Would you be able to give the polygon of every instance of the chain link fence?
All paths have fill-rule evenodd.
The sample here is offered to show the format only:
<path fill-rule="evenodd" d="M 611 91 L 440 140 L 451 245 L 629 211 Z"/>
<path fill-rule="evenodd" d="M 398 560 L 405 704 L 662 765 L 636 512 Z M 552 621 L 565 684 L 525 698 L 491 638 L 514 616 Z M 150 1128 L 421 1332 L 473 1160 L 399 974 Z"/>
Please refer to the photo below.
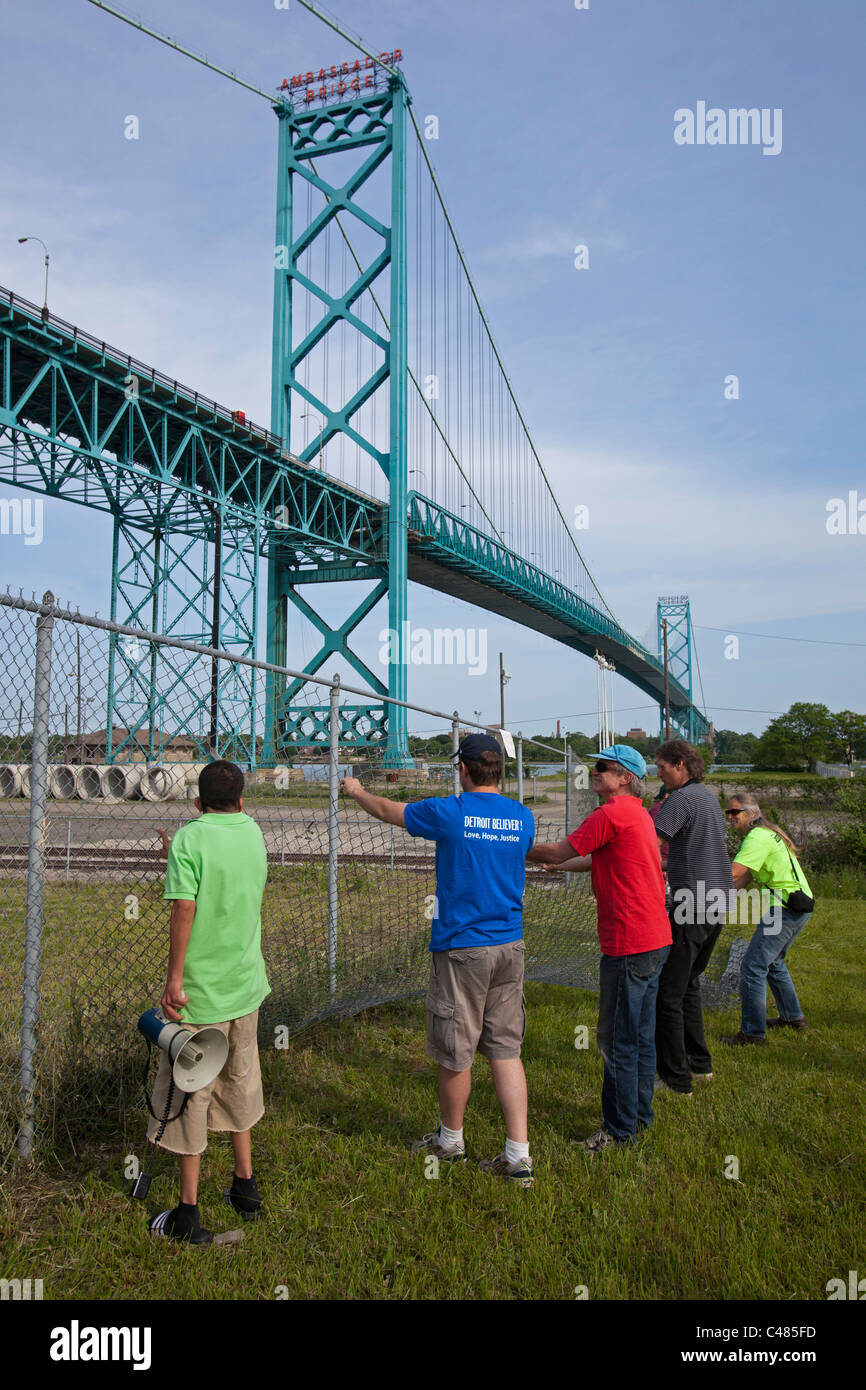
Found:
<path fill-rule="evenodd" d="M 71 1141 L 97 1115 L 141 1110 L 143 1048 L 135 1023 L 161 995 L 168 956 L 168 907 L 162 897 L 168 843 L 177 828 L 194 815 L 198 773 L 211 756 L 230 758 L 245 767 L 244 809 L 260 824 L 270 865 L 262 912 L 262 945 L 272 992 L 260 1010 L 260 1040 L 273 1041 L 277 1027 L 293 1033 L 316 1020 L 425 991 L 435 888 L 434 845 L 367 816 L 337 791 L 340 776 L 352 774 L 377 793 L 405 800 L 459 791 L 448 759 L 395 769 L 382 746 L 349 753 L 339 742 L 339 682 L 316 681 L 329 692 L 328 743 L 268 759 L 267 707 L 282 680 L 299 674 L 60 609 L 48 594 L 42 604 L 0 593 L 0 649 L 5 653 L 0 703 L 0 1050 L 0 1153 L 30 1153 L 35 1137 Z M 596 990 L 599 952 L 588 875 L 567 875 L 528 865 L 524 915 L 528 978 Z M 505 791 L 534 809 L 538 840 L 558 840 L 596 805 L 584 769 L 564 759 L 557 774 L 532 758 L 550 758 L 550 749 L 519 739 L 515 759 L 506 763 Z M 728 1002 L 738 985 L 737 942 L 726 967 L 717 950 L 704 991 L 709 1002 Z M 447 751 L 475 723 L 411 706 Z"/>

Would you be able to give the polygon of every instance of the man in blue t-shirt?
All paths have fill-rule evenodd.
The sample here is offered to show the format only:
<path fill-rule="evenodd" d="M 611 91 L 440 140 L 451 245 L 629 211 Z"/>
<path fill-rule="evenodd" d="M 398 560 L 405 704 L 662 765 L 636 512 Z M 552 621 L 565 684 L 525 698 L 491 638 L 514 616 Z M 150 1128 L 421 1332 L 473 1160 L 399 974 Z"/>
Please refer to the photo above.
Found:
<path fill-rule="evenodd" d="M 503 767 L 499 744 L 489 735 L 475 734 L 464 737 L 455 756 L 463 795 L 400 803 L 368 793 L 355 778 L 344 779 L 340 786 L 367 814 L 435 842 L 437 885 L 430 945 L 431 969 L 427 1001 L 427 1052 L 438 1064 L 439 1126 L 411 1147 L 442 1159 L 465 1161 L 463 1118 L 471 1087 L 471 1066 L 476 1051 L 487 1057 L 506 1126 L 506 1146 L 501 1154 L 480 1164 L 484 1170 L 528 1188 L 534 1180 L 528 1142 L 526 1078 L 520 1056 L 525 1024 L 522 906 L 525 883 L 525 858 L 536 836 L 533 815 L 521 804 L 501 796 L 498 789 Z"/>

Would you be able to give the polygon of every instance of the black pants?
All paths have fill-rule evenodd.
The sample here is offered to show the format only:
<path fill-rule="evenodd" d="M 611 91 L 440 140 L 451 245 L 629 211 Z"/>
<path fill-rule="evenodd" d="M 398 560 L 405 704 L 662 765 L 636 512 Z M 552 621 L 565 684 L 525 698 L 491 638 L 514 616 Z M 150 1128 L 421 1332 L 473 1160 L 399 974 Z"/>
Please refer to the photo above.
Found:
<path fill-rule="evenodd" d="M 698 978 L 705 969 L 724 924 L 684 926 L 671 921 L 673 943 L 660 977 L 656 1014 L 656 1045 L 658 1074 L 667 1085 L 676 1091 L 690 1092 L 692 1088 L 691 1073 L 704 1073 L 712 1071 L 712 1061 L 705 1040 Z"/>

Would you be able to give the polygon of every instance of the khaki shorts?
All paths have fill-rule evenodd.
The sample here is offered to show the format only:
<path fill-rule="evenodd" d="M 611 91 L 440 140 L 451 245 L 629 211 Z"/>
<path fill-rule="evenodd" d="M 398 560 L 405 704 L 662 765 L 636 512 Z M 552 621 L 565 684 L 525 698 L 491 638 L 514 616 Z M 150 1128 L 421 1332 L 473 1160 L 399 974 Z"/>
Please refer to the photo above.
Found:
<path fill-rule="evenodd" d="M 491 1059 L 519 1058 L 526 1025 L 524 990 L 525 943 L 521 940 L 501 945 L 464 948 L 432 953 L 430 979 L 427 1000 L 427 1055 L 450 1070 L 463 1071 L 470 1067 L 476 1051 Z"/>
<path fill-rule="evenodd" d="M 176 1154 L 193 1155 L 202 1153 L 207 1146 L 207 1130 L 246 1132 L 265 1114 L 257 1039 L 258 1008 L 251 1013 L 231 1021 L 211 1025 L 227 1035 L 229 1046 L 228 1057 L 220 1073 L 209 1085 L 190 1095 L 182 1115 L 168 1124 L 159 1147 Z M 163 1115 L 171 1071 L 167 1054 L 162 1051 L 151 1104 L 157 1115 Z M 159 1129 L 159 1122 L 150 1117 L 147 1133 L 148 1141 L 153 1142 Z M 184 1094 L 174 1089 L 170 1114 L 176 1115 Z"/>

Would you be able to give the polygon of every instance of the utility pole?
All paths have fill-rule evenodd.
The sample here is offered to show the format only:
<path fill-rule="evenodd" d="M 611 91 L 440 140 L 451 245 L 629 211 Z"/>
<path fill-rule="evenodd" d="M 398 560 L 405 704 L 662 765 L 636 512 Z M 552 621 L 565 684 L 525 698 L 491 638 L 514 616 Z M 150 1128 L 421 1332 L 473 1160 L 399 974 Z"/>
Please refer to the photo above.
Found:
<path fill-rule="evenodd" d="M 664 688 L 665 716 L 665 740 L 670 739 L 670 704 L 668 658 L 668 626 L 667 619 L 663 619 L 661 624 L 663 637 Z"/>
<path fill-rule="evenodd" d="M 504 671 L 503 654 L 501 651 L 499 654 L 500 678 L 500 728 L 505 729 L 504 690 L 505 684 L 511 679 L 510 675 Z"/>

